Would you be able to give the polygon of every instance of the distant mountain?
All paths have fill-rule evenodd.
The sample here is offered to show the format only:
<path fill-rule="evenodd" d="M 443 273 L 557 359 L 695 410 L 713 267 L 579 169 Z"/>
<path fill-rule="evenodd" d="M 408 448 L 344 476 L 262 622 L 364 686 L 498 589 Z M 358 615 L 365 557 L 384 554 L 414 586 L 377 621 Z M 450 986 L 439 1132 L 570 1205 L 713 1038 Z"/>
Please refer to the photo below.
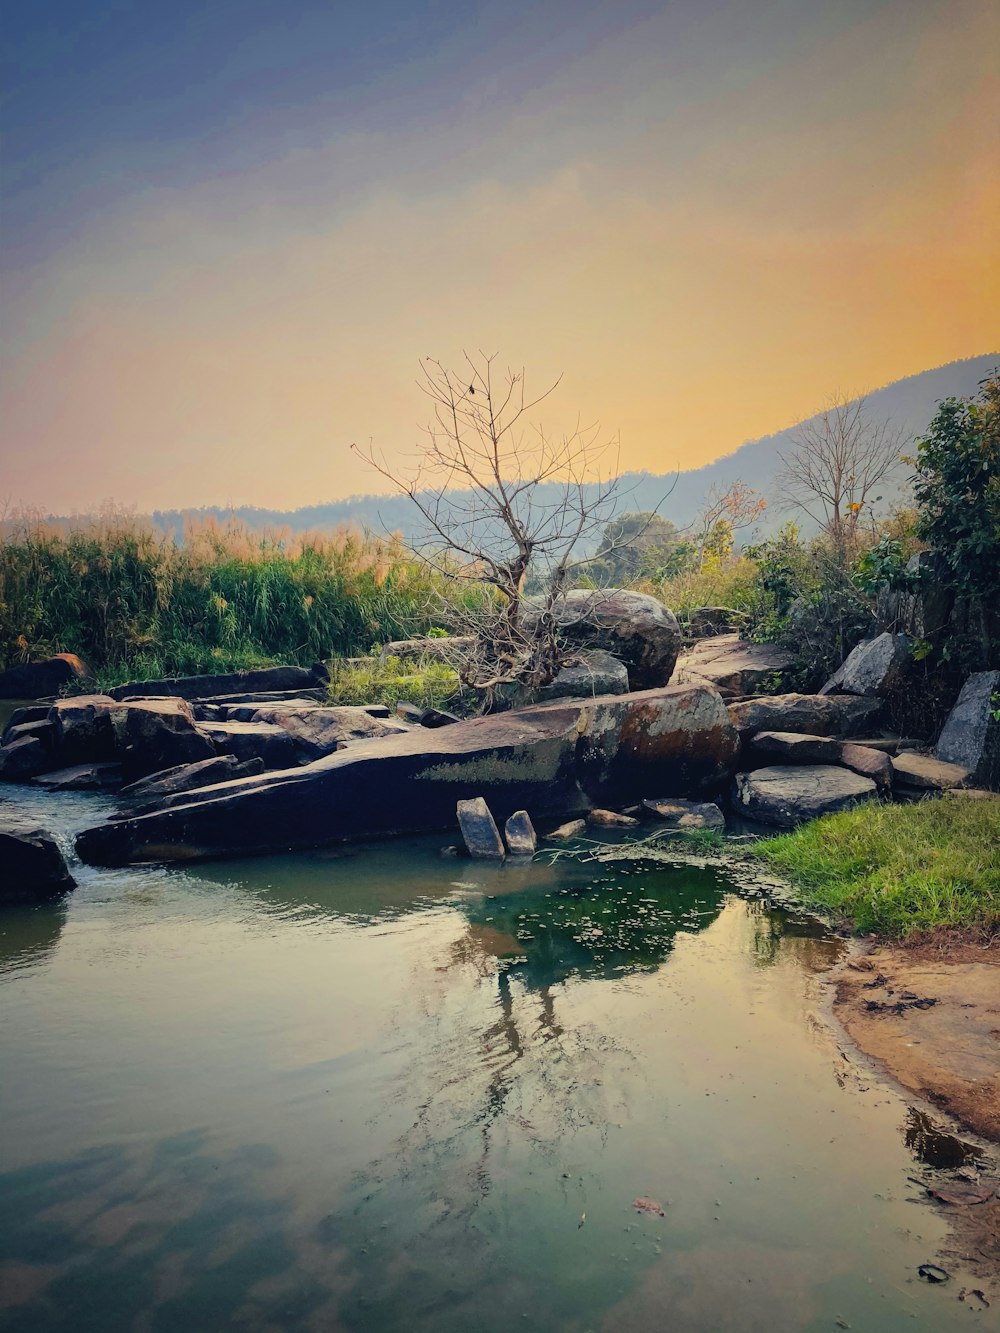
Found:
<path fill-rule="evenodd" d="M 644 472 L 622 474 L 619 513 L 650 510 L 659 505 L 659 513 L 682 528 L 696 515 L 712 486 L 724 489 L 736 479 L 751 485 L 768 501 L 767 515 L 759 530 L 762 536 L 779 528 L 792 514 L 782 507 L 774 480 L 780 468 L 779 454 L 790 447 L 804 422 L 776 433 L 744 444 L 732 453 L 705 466 L 675 475 Z M 248 507 L 156 512 L 152 517 L 159 527 L 180 533 L 186 518 L 204 516 L 224 518 L 232 514 L 255 527 L 281 527 L 297 532 L 334 528 L 348 522 L 377 531 L 400 532 L 406 539 L 421 535 L 415 508 L 406 496 L 366 495 L 287 511 Z M 974 396 L 980 382 L 1000 365 L 1000 353 L 993 353 L 952 363 L 896 381 L 866 395 L 873 420 L 889 419 L 911 441 L 924 431 L 935 413 L 937 403 L 946 397 Z M 882 492 L 885 509 L 905 497 L 907 482 L 905 467 L 893 483 L 887 481 Z"/>

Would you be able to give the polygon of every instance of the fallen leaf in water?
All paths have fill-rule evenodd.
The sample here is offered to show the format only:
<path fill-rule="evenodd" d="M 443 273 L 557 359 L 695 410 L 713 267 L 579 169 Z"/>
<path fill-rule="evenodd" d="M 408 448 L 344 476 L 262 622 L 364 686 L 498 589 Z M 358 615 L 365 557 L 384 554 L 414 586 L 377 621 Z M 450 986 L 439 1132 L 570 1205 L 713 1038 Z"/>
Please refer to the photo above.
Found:
<path fill-rule="evenodd" d="M 644 1213 L 648 1215 L 661 1217 L 665 1216 L 664 1211 L 659 1202 L 647 1197 L 638 1197 L 633 1202 L 633 1207 L 640 1213 Z"/>
<path fill-rule="evenodd" d="M 580 1220 L 578 1224 L 578 1229 L 582 1228 L 585 1223 L 586 1219 L 586 1212 L 584 1211 L 581 1215 Z"/>

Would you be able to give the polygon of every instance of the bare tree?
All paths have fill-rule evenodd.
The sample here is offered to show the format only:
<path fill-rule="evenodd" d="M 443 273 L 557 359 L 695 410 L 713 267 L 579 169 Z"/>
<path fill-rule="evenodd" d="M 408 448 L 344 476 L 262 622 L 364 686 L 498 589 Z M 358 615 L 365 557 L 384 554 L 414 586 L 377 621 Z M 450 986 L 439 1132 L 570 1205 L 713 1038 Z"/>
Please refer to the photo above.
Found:
<path fill-rule="evenodd" d="M 714 485 L 708 492 L 702 509 L 696 520 L 686 531 L 691 534 L 697 552 L 699 572 L 704 566 L 706 555 L 714 544 L 723 543 L 730 550 L 734 533 L 751 526 L 760 519 L 768 505 L 756 490 L 741 480 L 735 480 L 724 492 Z"/>
<path fill-rule="evenodd" d="M 853 400 L 833 399 L 826 410 L 800 427 L 789 450 L 779 454 L 783 468 L 778 478 L 787 506 L 799 509 L 821 525 L 841 563 L 854 546 L 862 517 L 880 497 L 874 492 L 902 464 L 900 454 L 905 434 L 888 420 L 874 420 L 865 396 Z"/>
<path fill-rule="evenodd" d="M 426 535 L 414 544 L 417 555 L 452 584 L 453 592 L 436 610 L 460 643 L 454 664 L 463 683 L 479 692 L 488 708 L 504 686 L 514 682 L 533 688 L 552 681 L 563 659 L 553 604 L 568 584 L 572 570 L 594 555 L 581 552 L 603 532 L 618 504 L 618 447 L 616 439 L 601 441 L 598 427 L 577 425 L 568 434 L 552 435 L 530 420 L 530 413 L 554 391 L 559 380 L 533 398 L 526 391 L 523 370 L 497 373 L 494 357 L 480 353 L 455 372 L 430 357 L 422 361 L 419 385 L 434 407 L 423 441 L 406 471 L 399 471 L 371 449 L 353 448 L 397 489 L 408 495 L 422 515 Z M 524 599 L 530 570 L 532 589 L 530 609 Z"/>

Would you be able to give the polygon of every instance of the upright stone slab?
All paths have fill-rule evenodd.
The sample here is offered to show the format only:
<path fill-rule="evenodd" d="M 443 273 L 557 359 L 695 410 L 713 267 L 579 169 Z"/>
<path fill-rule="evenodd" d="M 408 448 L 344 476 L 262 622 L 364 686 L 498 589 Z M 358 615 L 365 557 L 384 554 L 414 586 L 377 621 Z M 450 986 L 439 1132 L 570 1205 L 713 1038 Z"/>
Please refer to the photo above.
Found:
<path fill-rule="evenodd" d="M 993 716 L 1000 708 L 1000 688 L 1000 671 L 978 672 L 969 676 L 943 728 L 935 750 L 938 759 L 969 769 L 971 782 L 995 790 L 1000 790 L 1000 722 Z"/>
<path fill-rule="evenodd" d="M 533 856 L 537 848 L 537 838 L 530 817 L 526 811 L 521 810 L 516 812 L 509 817 L 505 825 L 505 837 L 508 851 L 511 856 Z"/>
<path fill-rule="evenodd" d="M 819 691 L 823 695 L 836 693 L 851 694 L 870 697 L 885 697 L 899 687 L 912 660 L 910 644 L 905 635 L 885 632 L 873 639 L 861 642 L 850 653 L 841 666 Z"/>
<path fill-rule="evenodd" d="M 457 801 L 456 812 L 463 839 L 470 856 L 476 859 L 503 860 L 505 855 L 503 842 L 496 824 L 485 800 L 481 797 Z"/>

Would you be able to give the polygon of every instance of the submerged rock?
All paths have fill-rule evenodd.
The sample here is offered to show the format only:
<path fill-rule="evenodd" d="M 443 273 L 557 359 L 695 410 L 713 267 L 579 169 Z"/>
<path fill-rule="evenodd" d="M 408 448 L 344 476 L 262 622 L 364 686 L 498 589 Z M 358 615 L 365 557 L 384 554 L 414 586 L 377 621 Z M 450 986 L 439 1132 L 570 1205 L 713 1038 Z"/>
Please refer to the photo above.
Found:
<path fill-rule="evenodd" d="M 792 827 L 825 814 L 845 809 L 876 796 L 876 783 L 844 768 L 822 765 L 794 767 L 781 765 L 737 774 L 733 782 L 732 803 L 738 812 L 757 821 L 782 827 Z"/>
<path fill-rule="evenodd" d="M 721 809 L 717 804 L 709 802 L 697 802 L 673 798 L 647 798 L 642 803 L 644 808 L 664 823 L 667 827 L 687 830 L 696 829 L 712 829 L 721 831 L 725 829 L 725 818 Z"/>
<path fill-rule="evenodd" d="M 159 810 L 88 830 L 77 840 L 82 858 L 96 864 L 166 861 L 263 852 L 454 826 L 456 803 L 487 791 L 492 809 L 502 821 L 518 810 L 529 810 L 534 821 L 577 815 L 597 804 L 623 804 L 657 788 L 665 795 L 695 795 L 723 784 L 735 765 L 738 740 L 717 692 L 697 687 L 673 686 L 629 695 L 556 703 L 462 722 L 437 730 L 415 729 L 399 735 L 359 742 L 303 767 L 166 798 Z"/>
<path fill-rule="evenodd" d="M 546 841 L 567 841 L 579 836 L 586 831 L 586 820 L 581 818 L 566 822 L 545 835 Z"/>
<path fill-rule="evenodd" d="M 589 826 L 603 828 L 629 828 L 638 826 L 639 820 L 632 816 L 605 809 L 597 808 L 590 811 L 586 817 L 586 822 Z"/>
<path fill-rule="evenodd" d="M 467 850 L 472 858 L 502 860 L 505 856 L 504 845 L 495 821 L 485 800 L 481 797 L 457 801 L 456 810 L 457 818 Z"/>

